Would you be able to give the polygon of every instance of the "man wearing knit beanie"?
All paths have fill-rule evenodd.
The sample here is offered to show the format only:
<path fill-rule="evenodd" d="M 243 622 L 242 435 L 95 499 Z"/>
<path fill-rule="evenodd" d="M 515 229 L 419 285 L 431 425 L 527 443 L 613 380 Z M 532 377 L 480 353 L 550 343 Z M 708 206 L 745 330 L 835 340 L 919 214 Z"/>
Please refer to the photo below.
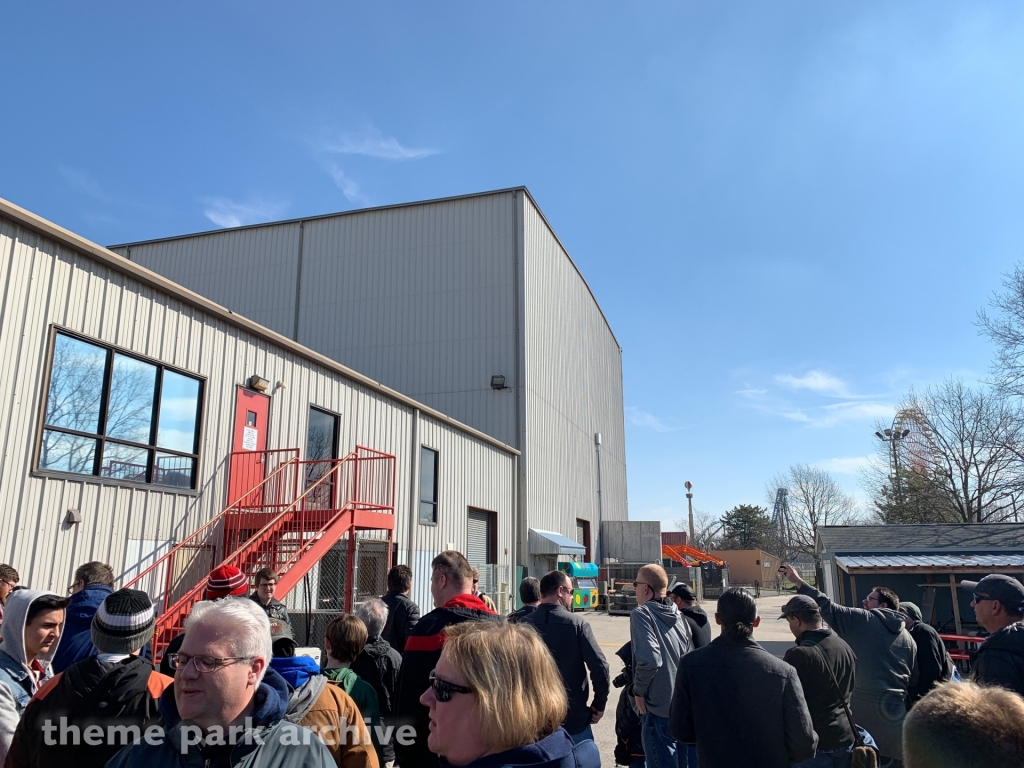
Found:
<path fill-rule="evenodd" d="M 246 596 L 248 580 L 242 571 L 233 565 L 222 565 L 212 571 L 208 577 L 203 593 L 202 601 L 211 601 L 233 596 Z M 172 678 L 175 674 L 168 661 L 169 656 L 179 651 L 184 640 L 184 632 L 172 639 L 165 650 L 161 658 L 159 667 L 160 673 Z"/>
<path fill-rule="evenodd" d="M 158 703 L 160 695 L 174 681 L 154 670 L 150 661 L 139 656 L 140 649 L 152 639 L 155 623 L 155 610 L 147 594 L 133 589 L 121 589 L 108 596 L 96 611 L 90 630 L 92 641 L 100 653 L 76 663 L 47 682 L 30 702 L 16 731 L 6 763 L 19 768 L 39 768 L 56 765 L 72 765 L 76 768 L 101 768 L 123 747 L 120 737 L 114 740 L 108 738 L 109 726 L 125 726 L 144 734 L 146 728 L 159 722 Z M 82 737 L 89 726 L 99 726 L 103 735 L 97 744 L 87 744 Z M 61 718 L 66 718 L 67 727 L 77 729 L 80 738 L 59 738 Z"/>

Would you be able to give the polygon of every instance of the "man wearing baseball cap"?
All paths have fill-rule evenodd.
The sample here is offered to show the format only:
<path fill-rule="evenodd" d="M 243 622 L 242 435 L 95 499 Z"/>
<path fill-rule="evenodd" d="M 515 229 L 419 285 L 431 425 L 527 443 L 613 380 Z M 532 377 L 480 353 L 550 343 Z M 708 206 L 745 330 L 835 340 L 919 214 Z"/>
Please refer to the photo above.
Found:
<path fill-rule="evenodd" d="M 703 647 L 711 643 L 712 638 L 710 623 L 707 614 L 697 604 L 696 592 L 687 584 L 682 582 L 677 582 L 670 586 L 668 596 L 677 607 L 685 620 L 690 627 L 692 639 L 692 645 L 694 649 Z"/>
<path fill-rule="evenodd" d="M 798 644 L 786 652 L 783 660 L 794 667 L 800 680 L 818 742 L 817 753 L 811 760 L 799 764 L 800 768 L 813 768 L 849 765 L 851 750 L 855 742 L 855 736 L 846 713 L 855 684 L 856 656 L 848 644 L 829 628 L 824 626 L 819 606 L 811 596 L 797 594 L 783 606 L 779 620 L 786 620 Z"/>
<path fill-rule="evenodd" d="M 961 589 L 973 593 L 971 605 L 975 610 L 977 621 L 990 635 L 979 648 L 974 664 L 974 680 L 980 684 L 1000 686 L 1024 696 L 1024 589 L 1024 585 L 1014 578 L 1000 574 L 991 574 L 977 582 L 961 581 Z"/>

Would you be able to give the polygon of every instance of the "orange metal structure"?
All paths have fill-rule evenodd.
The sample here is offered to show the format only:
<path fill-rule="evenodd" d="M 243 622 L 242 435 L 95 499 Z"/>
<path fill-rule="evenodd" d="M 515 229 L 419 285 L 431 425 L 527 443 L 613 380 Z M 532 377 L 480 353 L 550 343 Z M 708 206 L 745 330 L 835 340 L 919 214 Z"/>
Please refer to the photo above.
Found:
<path fill-rule="evenodd" d="M 662 544 L 662 557 L 666 558 L 689 565 L 699 565 L 704 562 L 711 562 L 721 567 L 725 566 L 725 562 L 703 551 L 688 545 L 672 545 Z"/>
<path fill-rule="evenodd" d="M 279 572 L 278 595 L 283 596 L 340 540 L 348 533 L 348 548 L 345 611 L 353 607 L 356 530 L 386 531 L 388 569 L 395 522 L 395 456 L 359 446 L 343 459 L 299 462 L 297 449 L 263 451 L 256 463 L 250 450 L 231 455 L 252 468 L 252 484 L 222 512 L 178 544 L 124 586 L 140 588 L 162 582 L 162 593 L 155 601 L 158 613 L 154 643 L 154 658 L 160 658 L 168 643 L 179 633 L 193 605 L 201 600 L 208 572 L 219 565 L 234 565 L 249 576 L 265 566 Z"/>

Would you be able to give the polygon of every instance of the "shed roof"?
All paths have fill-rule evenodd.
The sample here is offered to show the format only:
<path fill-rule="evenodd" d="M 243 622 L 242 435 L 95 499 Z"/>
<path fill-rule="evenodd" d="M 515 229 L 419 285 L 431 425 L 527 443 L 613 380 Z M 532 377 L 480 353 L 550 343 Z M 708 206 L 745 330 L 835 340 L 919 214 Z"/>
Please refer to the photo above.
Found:
<path fill-rule="evenodd" d="M 936 554 L 916 555 L 892 554 L 892 555 L 840 556 L 835 559 L 844 569 L 879 568 L 903 569 L 908 568 L 938 568 L 945 569 L 968 568 L 1024 568 L 1024 554 Z"/>
<path fill-rule="evenodd" d="M 871 552 L 875 553 L 927 551 L 944 552 L 959 552 L 1024 551 L 1024 523 L 986 523 L 982 524 L 913 524 L 909 525 L 825 526 L 818 528 L 816 547 L 818 552 L 837 554 L 859 552 Z"/>

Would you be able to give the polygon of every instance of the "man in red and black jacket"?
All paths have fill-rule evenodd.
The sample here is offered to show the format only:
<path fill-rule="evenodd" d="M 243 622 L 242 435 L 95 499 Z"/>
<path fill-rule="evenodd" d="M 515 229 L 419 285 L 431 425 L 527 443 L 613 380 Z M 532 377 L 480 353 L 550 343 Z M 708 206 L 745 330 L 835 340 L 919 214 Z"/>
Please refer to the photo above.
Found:
<path fill-rule="evenodd" d="M 438 757 L 427 748 L 429 722 L 428 708 L 419 703 L 420 696 L 430 687 L 429 676 L 438 661 L 446 637 L 445 630 L 448 626 L 468 621 L 498 621 L 503 619 L 489 609 L 481 599 L 472 595 L 472 567 L 461 553 L 449 550 L 441 553 L 432 561 L 431 591 L 435 609 L 423 616 L 411 630 L 407 638 L 399 677 L 396 710 L 395 752 L 399 765 L 418 768 L 438 765 Z M 414 727 L 414 736 L 409 738 L 406 731 L 400 730 L 406 725 Z"/>

